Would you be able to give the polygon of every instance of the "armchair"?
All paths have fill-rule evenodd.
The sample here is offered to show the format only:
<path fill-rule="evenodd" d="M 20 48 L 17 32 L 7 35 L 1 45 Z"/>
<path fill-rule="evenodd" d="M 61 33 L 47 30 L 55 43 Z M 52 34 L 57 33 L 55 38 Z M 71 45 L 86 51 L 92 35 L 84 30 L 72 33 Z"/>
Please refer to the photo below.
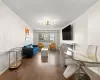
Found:
<path fill-rule="evenodd" d="M 38 46 L 40 49 L 44 47 L 43 43 L 40 43 L 39 41 Z"/>
<path fill-rule="evenodd" d="M 88 60 L 95 61 L 97 60 L 96 51 L 97 53 L 97 46 L 93 45 L 89 45 L 86 51 L 86 52 L 79 51 L 75 50 L 71 51 L 73 52 L 73 56 L 76 57 L 77 57 L 81 58 L 82 56 L 88 59 Z"/>
<path fill-rule="evenodd" d="M 70 58 L 68 54 L 69 54 L 73 53 L 72 52 L 68 50 L 68 48 L 67 44 L 63 44 L 65 43 L 61 44 L 60 51 L 60 57 L 61 61 L 60 59 L 62 67 L 64 66 L 73 65 L 71 64 L 76 64 L 76 62 Z M 65 54 L 66 52 L 67 54 Z"/>
<path fill-rule="evenodd" d="M 79 66 L 78 66 L 76 61 L 72 60 L 67 54 L 64 53 L 67 52 L 68 54 L 68 48 L 67 44 L 63 44 L 65 43 L 61 44 L 60 49 L 60 56 L 61 66 L 64 67 L 62 66 L 67 66 L 63 74 L 63 76 L 67 79 L 69 79 L 79 68 Z"/>
<path fill-rule="evenodd" d="M 49 45 L 49 49 L 54 50 L 56 50 L 56 43 L 52 42 L 54 43 L 52 43 Z"/>

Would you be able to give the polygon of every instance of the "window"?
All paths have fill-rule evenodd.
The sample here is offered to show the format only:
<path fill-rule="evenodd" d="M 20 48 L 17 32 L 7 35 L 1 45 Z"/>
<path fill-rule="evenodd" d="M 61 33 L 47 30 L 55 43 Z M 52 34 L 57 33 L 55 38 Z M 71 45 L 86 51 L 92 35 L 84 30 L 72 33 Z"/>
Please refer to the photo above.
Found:
<path fill-rule="evenodd" d="M 47 33 L 39 33 L 39 41 L 49 41 L 49 34 Z"/>
<path fill-rule="evenodd" d="M 40 32 L 39 35 L 39 39 L 40 43 L 41 41 L 45 42 L 49 42 L 54 41 L 54 33 L 49 33 L 45 32 L 47 33 Z"/>
<path fill-rule="evenodd" d="M 50 33 L 50 41 L 54 41 L 54 33 Z"/>

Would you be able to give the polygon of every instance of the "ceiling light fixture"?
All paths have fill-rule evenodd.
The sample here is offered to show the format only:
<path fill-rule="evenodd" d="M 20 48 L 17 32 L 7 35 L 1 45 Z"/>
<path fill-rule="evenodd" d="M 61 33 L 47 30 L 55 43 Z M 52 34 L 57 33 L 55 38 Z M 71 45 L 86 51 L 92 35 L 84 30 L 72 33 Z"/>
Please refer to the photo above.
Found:
<path fill-rule="evenodd" d="M 50 26 L 55 24 L 56 20 L 46 19 L 42 19 L 44 20 L 39 20 L 39 23 L 42 25 L 46 26 Z"/>

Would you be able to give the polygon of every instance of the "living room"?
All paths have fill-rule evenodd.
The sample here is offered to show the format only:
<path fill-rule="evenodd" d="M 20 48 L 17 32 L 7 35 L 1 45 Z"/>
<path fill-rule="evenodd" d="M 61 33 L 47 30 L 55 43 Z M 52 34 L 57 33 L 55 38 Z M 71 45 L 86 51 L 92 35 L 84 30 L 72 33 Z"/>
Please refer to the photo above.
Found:
<path fill-rule="evenodd" d="M 50 74 L 43 78 L 44 79 L 48 80 L 49 77 L 53 77 L 50 79 L 55 80 L 67 80 L 66 75 L 63 75 L 64 72 L 66 68 L 63 69 L 61 66 L 59 70 L 58 67 L 58 59 L 61 55 L 59 49 L 59 48 L 63 43 L 69 45 L 78 44 L 78 50 L 82 52 L 82 55 L 86 55 L 86 52 L 90 44 L 91 45 L 96 46 L 96 51 L 97 55 L 96 57 L 99 64 L 100 58 L 100 54 L 98 53 L 97 53 L 99 48 L 100 42 L 99 44 L 100 38 L 100 33 L 99 29 L 100 23 L 100 1 L 98 0 L 94 0 L 80 1 L 79 5 L 77 0 L 76 2 L 72 0 L 71 2 L 67 0 L 67 2 L 65 1 L 65 5 L 62 0 L 53 3 L 53 1 L 46 1 L 46 3 L 41 1 L 42 2 L 37 1 L 35 2 L 31 0 L 30 1 L 26 0 L 21 2 L 16 0 L 15 2 L 11 0 L 9 1 L 4 0 L 0 0 L 0 79 L 3 80 L 7 80 L 8 78 L 11 80 L 21 80 L 19 79 L 25 80 L 31 77 L 30 75 L 26 74 L 24 74 L 28 77 L 25 77 L 21 76 L 21 71 L 18 72 L 17 69 L 9 71 L 9 67 L 11 63 L 12 63 L 17 59 L 22 61 L 23 65 L 22 63 L 18 68 L 23 69 L 21 68 L 25 67 L 27 72 L 29 69 L 29 74 L 35 74 L 33 76 L 32 78 L 38 80 L 42 80 L 42 73 L 39 71 L 48 71 L 43 73 L 46 74 Z M 43 48 L 49 48 L 50 50 L 50 45 L 53 43 L 57 44 L 54 46 L 53 44 L 54 50 L 56 47 L 56 51 L 51 51 L 50 58 L 48 55 L 48 59 L 49 60 L 44 63 L 40 62 L 41 53 L 40 49 L 39 52 L 37 49 L 34 53 L 36 54 L 31 54 L 32 58 L 26 59 L 28 58 L 22 59 L 22 53 L 21 51 L 24 46 L 30 47 L 35 49 L 34 47 L 38 46 L 38 42 L 43 44 Z M 63 29 L 69 26 L 70 24 L 72 28 L 72 39 L 68 40 L 63 39 Z M 100 70 L 98 65 L 97 67 L 89 68 L 89 70 L 93 72 L 97 75 L 100 76 Z M 39 73 L 36 75 L 35 73 L 30 70 L 28 65 L 33 64 L 31 63 L 35 64 L 36 62 L 36 66 L 35 65 L 31 65 L 30 69 L 31 68 L 35 67 L 33 70 L 37 69 L 39 69 L 37 72 Z M 94 75 L 95 79 L 90 79 L 93 80 L 100 80 L 95 76 Z M 38 75 L 40 75 L 38 79 L 34 76 L 37 76 Z M 39 8 L 35 6 L 40 5 Z M 93 53 L 92 58 L 94 58 L 94 54 Z M 59 7 L 60 4 L 63 7 Z M 48 65 L 47 62 L 51 62 Z M 57 63 L 57 68 L 56 65 L 53 64 Z M 55 76 L 51 75 L 53 74 L 57 75 Z M 19 52 L 18 56 L 17 51 L 19 51 Z M 29 56 L 31 55 L 27 54 L 25 54 Z M 16 54 L 18 57 L 16 59 Z M 58 58 L 58 54 L 60 55 Z M 75 79 L 71 79 L 69 80 L 73 80 Z M 24 63 L 23 62 L 26 62 L 26 64 Z M 33 10 L 35 11 L 30 11 Z M 46 69 L 49 68 L 51 69 Z M 13 78 L 16 77 L 18 78 Z"/>

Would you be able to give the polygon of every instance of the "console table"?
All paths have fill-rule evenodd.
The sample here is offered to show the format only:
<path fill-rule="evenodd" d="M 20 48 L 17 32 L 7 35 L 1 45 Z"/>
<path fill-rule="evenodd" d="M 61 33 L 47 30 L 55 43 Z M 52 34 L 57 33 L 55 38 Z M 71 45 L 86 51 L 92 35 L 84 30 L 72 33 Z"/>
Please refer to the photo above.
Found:
<path fill-rule="evenodd" d="M 19 48 L 14 48 L 9 51 L 9 68 L 12 69 L 18 68 L 21 64 L 22 63 L 19 59 L 18 61 L 18 54 L 20 50 L 21 52 L 21 47 L 17 47 Z M 11 59 L 10 54 L 13 53 L 14 54 L 15 53 L 16 58 L 14 62 L 11 64 L 11 62 L 10 57 Z"/>

